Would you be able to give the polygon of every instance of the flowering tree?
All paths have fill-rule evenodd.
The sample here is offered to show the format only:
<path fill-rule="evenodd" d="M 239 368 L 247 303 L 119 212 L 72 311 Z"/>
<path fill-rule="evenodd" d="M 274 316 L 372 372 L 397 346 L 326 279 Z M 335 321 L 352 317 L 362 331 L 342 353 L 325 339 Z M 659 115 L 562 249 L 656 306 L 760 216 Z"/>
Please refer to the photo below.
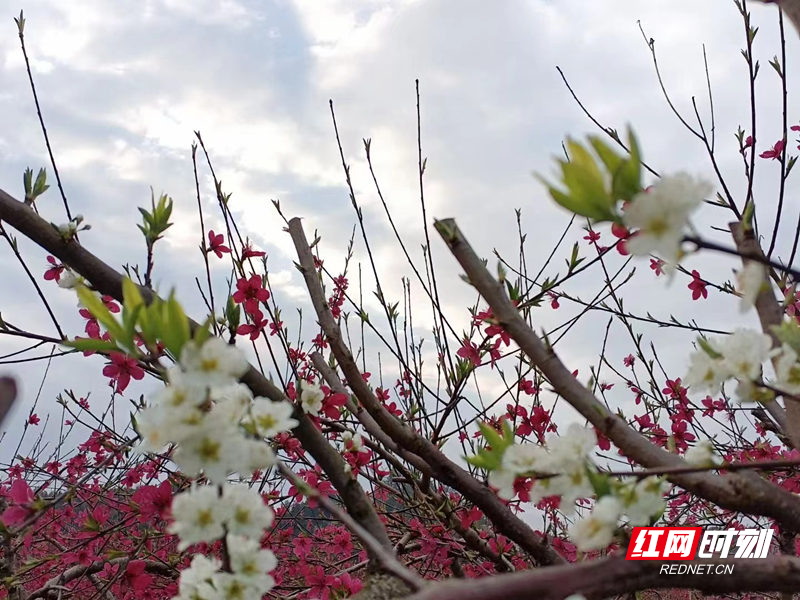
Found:
<path fill-rule="evenodd" d="M 233 213 L 199 133 L 192 152 L 196 180 L 198 148 L 207 159 L 219 212 L 212 230 L 197 186 L 200 250 L 207 285 L 198 283 L 208 313 L 193 321 L 176 295 L 152 283 L 163 238 L 172 224 L 172 200 L 164 194 L 140 210 L 147 263 L 121 273 L 102 261 L 79 239 L 90 227 L 60 192 L 68 223 L 55 226 L 38 200 L 48 189 L 46 170 L 25 172 L 23 200 L 0 189 L 0 235 L 28 275 L 58 334 L 54 337 L 0 320 L 0 333 L 101 359 L 112 390 L 107 408 L 65 390 L 55 453 L 38 444 L 5 468 L 0 500 L 0 598 L 179 598 L 187 600 L 282 598 L 598 598 L 663 588 L 700 590 L 710 594 L 792 592 L 800 586 L 798 474 L 800 439 L 800 306 L 794 262 L 800 228 L 796 228 L 787 260 L 781 260 L 784 195 L 796 160 L 786 145 L 800 125 L 790 125 L 784 90 L 783 137 L 769 146 L 757 143 L 755 120 L 735 133 L 747 183 L 744 198 L 733 195 L 719 168 L 712 134 L 698 114 L 696 127 L 675 114 L 707 150 L 715 180 L 683 173 L 660 175 L 643 157 L 636 137 L 601 126 L 604 135 L 567 141 L 555 177 L 540 177 L 553 199 L 573 215 L 561 239 L 580 238 L 566 253 L 567 274 L 552 274 L 560 243 L 536 272 L 530 265 L 521 228 L 519 261 L 501 257 L 494 276 L 451 218 L 432 223 L 442 242 L 429 239 L 421 263 L 413 259 L 386 209 L 411 273 L 399 301 L 388 298 L 340 144 L 342 163 L 382 321 L 373 318 L 353 283 L 354 239 L 341 270 L 329 270 L 316 235 L 310 243 L 299 218 L 284 218 L 313 314 L 312 331 L 281 316 L 265 255 L 251 244 Z M 769 529 L 776 534 L 765 559 L 713 558 L 702 562 L 733 566 L 725 576 L 664 573 L 660 561 L 625 561 L 624 552 L 634 527 L 656 524 Z M 624 268 L 642 261 L 670 294 L 686 289 L 697 303 L 738 295 L 743 313 L 756 313 L 761 329 L 713 330 L 695 322 L 654 317 L 627 292 Z M 447 314 L 430 247 L 443 242 L 481 298 L 468 310 L 468 328 L 459 332 Z M 568 365 L 557 353 L 562 333 L 588 315 L 610 317 L 596 365 Z M 668 373 L 640 327 L 675 330 L 690 355 L 683 372 Z M 47 299 L 42 280 L 77 295 L 84 332 L 66 331 Z M 756 206 L 754 166 L 761 160 L 780 164 L 779 202 Z M 432 315 L 433 349 L 423 345 L 413 321 L 412 289 L 423 294 Z M 726 214 L 729 241 L 719 241 L 696 218 L 705 203 Z M 135 400 L 128 422 L 105 418 L 123 407 L 131 381 L 152 381 L 151 393 Z M 735 2 L 747 29 L 745 56 L 752 87 L 758 74 L 750 14 L 744 0 Z M 728 261 L 718 274 L 684 266 L 697 252 L 716 253 Z M 14 235 L 24 236 L 44 250 L 40 275 L 20 251 Z M 540 332 L 539 314 L 563 309 L 561 304 L 579 307 L 558 327 Z M 627 336 L 630 351 L 619 359 L 606 349 L 612 322 Z M 569 286 L 592 274 L 602 280 L 602 291 L 586 301 Z M 212 277 L 212 262 L 230 265 L 227 286 Z M 30 411 L 23 436 L 43 427 L 41 415 Z M 418 172 L 423 215 L 425 162 L 420 143 Z M 785 87 L 784 58 L 774 58 L 773 67 Z M 5 380 L 0 403 L 10 403 L 14 386 Z M 376 346 L 391 359 L 371 361 Z M 23 17 L 16 20 L 25 57 Z M 84 436 L 77 448 L 68 442 L 75 431 Z M 724 278 L 731 266 L 738 270 L 735 283 Z M 371 170 L 371 144 L 365 140 L 365 155 Z"/>

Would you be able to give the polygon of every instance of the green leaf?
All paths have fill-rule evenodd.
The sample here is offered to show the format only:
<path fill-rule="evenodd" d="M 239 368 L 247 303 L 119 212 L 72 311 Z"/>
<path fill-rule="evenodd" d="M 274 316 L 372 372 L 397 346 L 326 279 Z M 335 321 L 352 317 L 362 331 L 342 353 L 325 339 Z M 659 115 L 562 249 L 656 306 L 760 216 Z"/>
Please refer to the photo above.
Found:
<path fill-rule="evenodd" d="M 229 296 L 226 305 L 225 314 L 229 329 L 233 332 L 235 332 L 239 325 L 241 316 L 241 309 L 239 305 L 235 303 L 232 296 Z"/>
<path fill-rule="evenodd" d="M 127 308 L 123 308 L 122 315 L 123 327 L 125 335 L 124 340 L 124 345 L 129 352 L 135 355 L 137 352 L 137 345 L 135 342 L 136 328 L 139 315 L 144 312 L 145 307 L 143 303 L 135 306 L 133 310 L 128 310 Z"/>
<path fill-rule="evenodd" d="M 589 150 L 579 143 L 569 137 L 566 142 L 569 158 L 569 164 L 578 167 L 587 174 L 587 178 L 594 180 L 600 188 L 604 188 L 604 176 L 597 164 L 596 160 Z"/>
<path fill-rule="evenodd" d="M 117 344 L 111 341 L 86 338 L 76 338 L 71 340 L 65 340 L 61 342 L 62 345 L 68 347 L 84 352 L 88 351 L 97 352 L 110 352 L 118 350 Z"/>
<path fill-rule="evenodd" d="M 29 167 L 24 171 L 23 178 L 24 190 L 26 198 L 30 197 L 33 191 L 32 182 L 33 171 Z"/>
<path fill-rule="evenodd" d="M 585 465 L 585 471 L 598 499 L 604 496 L 611 494 L 611 481 L 608 475 L 599 472 L 589 465 Z"/>
<path fill-rule="evenodd" d="M 102 301 L 91 291 L 86 286 L 80 285 L 75 289 L 82 304 L 106 329 L 114 341 L 119 340 L 124 338 L 124 331 L 112 314 Z"/>
<path fill-rule="evenodd" d="M 612 191 L 616 200 L 629 201 L 637 194 L 642 191 L 641 174 L 641 156 L 638 142 L 630 126 L 628 129 L 628 144 L 630 156 L 616 172 L 612 174 Z"/>
<path fill-rule="evenodd" d="M 492 470 L 500 468 L 505 450 L 514 443 L 514 431 L 505 419 L 502 423 L 502 433 L 498 433 L 492 426 L 486 423 L 479 423 L 478 425 L 488 446 L 478 450 L 478 454 L 473 456 L 466 457 L 466 460 L 473 465 L 488 470 Z"/>
<path fill-rule="evenodd" d="M 162 314 L 165 318 L 162 324 L 162 328 L 160 332 L 160 336 L 165 346 L 176 358 L 180 356 L 181 351 L 184 345 L 189 341 L 191 334 L 188 319 L 181 306 L 172 292 L 165 304 L 164 310 Z"/>
<path fill-rule="evenodd" d="M 46 171 L 44 168 L 40 168 L 35 181 L 33 190 L 33 194 L 36 196 L 43 194 L 50 187 L 46 183 Z"/>
<path fill-rule="evenodd" d="M 148 345 L 154 345 L 159 337 L 159 333 L 163 327 L 163 321 L 161 317 L 163 303 L 160 299 L 153 302 L 138 314 L 139 329 L 142 337 Z"/>
<path fill-rule="evenodd" d="M 499 448 L 503 446 L 503 439 L 500 433 L 498 433 L 490 424 L 483 422 L 478 424 L 480 430 L 487 443 L 493 448 Z"/>
<path fill-rule="evenodd" d="M 195 330 L 193 339 L 198 345 L 202 345 L 207 340 L 211 337 L 211 327 L 214 321 L 213 315 L 209 315 L 203 323 Z"/>
<path fill-rule="evenodd" d="M 144 301 L 138 287 L 129 277 L 125 277 L 122 282 L 123 302 L 123 306 L 129 310 L 132 310 L 136 307 L 144 304 Z"/>
<path fill-rule="evenodd" d="M 593 169 L 587 169 L 579 163 L 562 161 L 561 165 L 564 183 L 572 197 L 587 208 L 584 210 L 593 210 L 604 216 L 614 214 L 610 209 L 612 202 L 607 192 L 601 175 Z"/>
<path fill-rule="evenodd" d="M 723 357 L 723 355 L 716 351 L 705 338 L 698 338 L 697 343 L 706 354 L 713 359 L 719 359 Z"/>
<path fill-rule="evenodd" d="M 795 320 L 788 320 L 782 322 L 780 326 L 772 326 L 772 331 L 781 342 L 788 345 L 796 352 L 800 355 L 800 326 Z"/>
<path fill-rule="evenodd" d="M 593 136 L 588 136 L 588 140 L 595 152 L 603 163 L 609 173 L 615 173 L 622 167 L 626 159 L 615 152 L 615 151 L 600 138 L 592 135 Z"/>

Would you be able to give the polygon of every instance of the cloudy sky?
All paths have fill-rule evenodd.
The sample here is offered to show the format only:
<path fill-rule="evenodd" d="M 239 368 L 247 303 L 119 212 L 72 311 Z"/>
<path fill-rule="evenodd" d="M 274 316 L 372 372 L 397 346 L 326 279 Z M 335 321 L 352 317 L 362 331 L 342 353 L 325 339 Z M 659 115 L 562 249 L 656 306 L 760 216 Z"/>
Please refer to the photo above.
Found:
<path fill-rule="evenodd" d="M 555 71 L 560 65 L 582 100 L 603 124 L 623 129 L 628 122 L 637 130 L 647 159 L 660 172 L 682 170 L 713 177 L 702 146 L 680 126 L 661 95 L 649 51 L 638 25 L 655 41 L 664 80 L 678 110 L 692 119 L 691 97 L 696 96 L 702 116 L 709 116 L 703 58 L 705 46 L 715 103 L 718 159 L 735 195 L 743 190 L 741 159 L 732 133 L 749 121 L 746 66 L 741 54 L 743 25 L 733 2 L 728 0 L 526 0 L 496 2 L 431 0 L 149 0 L 97 1 L 17 0 L 0 8 L 0 187 L 21 198 L 23 169 L 49 165 L 12 19 L 24 8 L 28 52 L 56 158 L 73 212 L 82 213 L 93 226 L 80 240 L 112 265 L 143 263 L 145 248 L 134 225 L 153 188 L 174 197 L 176 222 L 158 256 L 156 279 L 162 292 L 174 285 L 197 317 L 201 306 L 192 278 L 202 273 L 190 148 L 194 130 L 201 131 L 225 190 L 233 193 L 232 209 L 255 244 L 269 253 L 273 283 L 288 313 L 302 300 L 302 284 L 292 268 L 293 250 L 270 200 L 279 199 L 287 216 L 302 216 L 308 233 L 318 228 L 328 265 L 341 267 L 344 246 L 355 222 L 334 137 L 327 100 L 333 99 L 345 153 L 388 291 L 399 300 L 401 275 L 409 272 L 394 244 L 364 160 L 361 138 L 371 138 L 375 168 L 393 216 L 416 258 L 423 239 L 418 187 L 414 80 L 420 79 L 428 217 L 455 217 L 475 247 L 487 257 L 494 248 L 513 258 L 516 249 L 514 208 L 522 209 L 530 262 L 535 272 L 569 219 L 549 201 L 531 172 L 548 172 L 564 138 L 594 132 Z M 736 303 L 719 295 L 706 305 L 693 304 L 680 277 L 670 288 L 650 275 L 644 261 L 626 307 L 660 316 L 698 317 L 712 327 L 730 328 Z M 781 137 L 779 81 L 767 62 L 778 50 L 777 9 L 750 1 L 755 23 L 761 28 L 755 47 L 763 68 L 759 78 L 759 151 Z M 24 273 L 8 250 L 0 252 L 0 313 L 9 321 L 38 333 L 55 334 Z M 62 388 L 107 397 L 101 362 L 70 358 L 52 362 L 36 411 L 47 415 Z M 466 303 L 474 300 L 441 243 L 433 241 L 446 303 L 456 324 L 467 324 Z M 599 315 L 568 336 L 561 351 L 571 364 L 587 373 L 607 318 Z M 18 429 L 36 397 L 46 362 L 0 365 L 22 379 L 23 396 L 10 426 Z M 72 294 L 47 284 L 46 294 L 73 334 L 81 333 Z M 736 264 L 716 255 L 689 265 L 722 283 Z M 666 360 L 680 366 L 688 348 L 685 336 L 673 346 L 668 334 L 649 332 L 666 346 Z M 770 195 L 775 189 L 776 162 L 761 161 L 757 194 Z M 55 223 L 66 220 L 53 189 L 39 201 L 41 213 Z M 38 278 L 45 271 L 45 253 L 20 243 Z M 800 50 L 795 32 L 788 29 L 789 73 Z M 213 212 L 210 179 L 204 169 L 200 175 L 206 207 Z M 589 277 L 572 290 L 589 297 L 600 287 Z M 22 348 L 19 342 L 0 337 L 0 355 Z M 219 262 L 213 274 L 223 286 L 228 268 Z M 542 310 L 542 326 L 565 320 Z M 703 218 L 724 226 L 725 216 L 713 211 Z M 628 352 L 622 339 L 616 359 Z M 551 274 L 563 269 L 561 254 Z M 581 240 L 577 228 L 567 241 Z M 416 323 L 424 330 L 427 312 Z M 800 120 L 790 107 L 790 122 Z"/>

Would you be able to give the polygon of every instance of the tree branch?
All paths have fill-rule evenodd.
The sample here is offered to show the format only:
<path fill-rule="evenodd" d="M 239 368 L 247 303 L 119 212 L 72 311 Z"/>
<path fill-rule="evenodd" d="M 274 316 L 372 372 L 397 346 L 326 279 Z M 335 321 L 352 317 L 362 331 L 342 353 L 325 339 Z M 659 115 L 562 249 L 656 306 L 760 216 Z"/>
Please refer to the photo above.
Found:
<path fill-rule="evenodd" d="M 705 593 L 768 592 L 794 592 L 800 588 L 800 558 L 784 556 L 771 556 L 764 559 L 703 559 L 674 563 L 658 561 L 627 561 L 622 557 L 593 560 L 585 563 L 564 565 L 465 581 L 453 581 L 437 584 L 404 600 L 544 600 L 561 600 L 572 594 L 582 594 L 589 600 L 611 597 L 644 589 L 673 588 L 693 588 Z M 710 575 L 707 566 L 702 573 L 670 574 L 661 572 L 663 565 L 677 565 L 697 567 L 710 564 Z M 731 573 L 716 572 L 717 566 L 733 566 Z"/>
<path fill-rule="evenodd" d="M 512 513 L 486 485 L 478 481 L 467 471 L 448 458 L 438 447 L 390 414 L 378 400 L 369 386 L 364 380 L 349 349 L 343 340 L 339 327 L 329 309 L 314 264 L 314 258 L 299 218 L 292 218 L 288 228 L 298 254 L 299 265 L 318 319 L 333 353 L 345 377 L 357 399 L 380 427 L 398 444 L 427 462 L 436 478 L 443 483 L 454 488 L 482 510 L 498 531 L 515 542 L 541 564 L 550 564 L 564 561 L 560 555 L 540 536 L 518 517 Z"/>
<path fill-rule="evenodd" d="M 686 467 L 684 459 L 653 444 L 642 435 L 634 430 L 619 416 L 610 412 L 590 391 L 577 380 L 549 346 L 545 345 L 528 325 L 506 294 L 503 286 L 494 279 L 461 233 L 453 218 L 435 222 L 437 229 L 473 285 L 492 309 L 498 322 L 546 377 L 555 390 L 585 418 L 612 441 L 628 457 L 648 468 L 671 467 Z M 743 472 L 719 476 L 708 473 L 671 473 L 666 476 L 673 483 L 728 509 L 773 517 L 795 529 L 800 523 L 800 501 L 792 494 L 770 483 L 753 473 Z"/>
<path fill-rule="evenodd" d="M 123 275 L 104 262 L 75 241 L 65 242 L 54 227 L 45 221 L 31 209 L 0 189 L 0 218 L 84 277 L 98 292 L 112 297 L 121 302 Z M 355 479 L 345 472 L 343 459 L 300 409 L 296 408 L 293 416 L 299 423 L 293 433 L 326 474 L 337 491 L 349 513 L 385 548 L 391 549 L 392 545 L 384 527 L 367 495 Z M 255 396 L 264 396 L 275 402 L 289 401 L 281 390 L 251 366 L 242 379 Z M 157 296 L 149 288 L 138 286 L 145 303 L 151 303 Z M 192 330 L 200 326 L 190 319 Z"/>

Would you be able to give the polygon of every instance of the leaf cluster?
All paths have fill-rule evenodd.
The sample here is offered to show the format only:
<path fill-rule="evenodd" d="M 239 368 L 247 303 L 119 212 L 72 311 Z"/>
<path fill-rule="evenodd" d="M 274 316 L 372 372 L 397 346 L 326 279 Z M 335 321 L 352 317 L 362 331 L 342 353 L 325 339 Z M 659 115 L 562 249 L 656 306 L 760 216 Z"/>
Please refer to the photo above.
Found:
<path fill-rule="evenodd" d="M 567 159 L 557 159 L 558 170 L 556 184 L 549 183 L 543 176 L 536 174 L 537 178 L 545 185 L 555 202 L 575 214 L 589 218 L 596 222 L 612 221 L 620 222 L 618 203 L 632 200 L 642 189 L 642 180 L 640 149 L 633 133 L 629 128 L 628 133 L 629 155 L 619 154 L 598 136 L 587 136 L 588 144 L 582 144 L 569 137 L 566 143 Z"/>

